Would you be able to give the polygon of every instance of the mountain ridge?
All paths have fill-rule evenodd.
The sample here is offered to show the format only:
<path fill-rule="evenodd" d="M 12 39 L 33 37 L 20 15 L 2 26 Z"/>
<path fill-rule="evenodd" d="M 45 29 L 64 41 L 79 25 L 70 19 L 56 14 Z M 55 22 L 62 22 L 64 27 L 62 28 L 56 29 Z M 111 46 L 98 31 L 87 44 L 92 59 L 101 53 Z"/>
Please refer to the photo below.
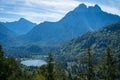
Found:
<path fill-rule="evenodd" d="M 10 30 L 0 23 L 0 44 L 5 45 L 3 46 L 8 46 L 14 42 L 14 38 L 18 35 L 16 33 Z"/>
<path fill-rule="evenodd" d="M 119 41 L 120 37 L 120 22 L 116 22 L 118 23 L 114 23 L 106 26 L 96 31 L 90 32 L 88 32 L 69 41 L 60 46 L 60 47 L 56 53 L 58 57 L 57 58 L 58 62 L 61 58 L 62 61 L 63 59 L 67 61 L 72 60 L 76 59 L 74 58 L 79 58 L 79 56 L 85 53 L 86 53 L 86 49 L 90 46 L 91 46 L 91 50 L 92 54 L 95 54 L 97 58 L 98 56 L 99 58 L 97 59 L 100 59 L 100 57 L 104 54 L 107 47 L 109 46 L 112 50 L 112 52 L 116 58 L 116 59 L 120 60 L 120 39 Z"/>
<path fill-rule="evenodd" d="M 102 26 L 103 26 L 116 22 L 120 21 L 120 17 L 116 15 L 110 14 L 103 11 L 101 9 L 98 5 L 86 7 L 86 5 L 85 4 L 81 4 L 77 7 L 72 11 L 71 11 L 65 15 L 62 19 L 57 22 L 44 22 L 34 27 L 34 28 L 21 38 L 24 41 L 22 42 L 34 43 L 38 42 L 39 44 L 48 45 L 58 45 L 65 42 L 66 41 L 72 39 L 72 38 L 80 35 L 88 31 L 93 31 L 98 29 Z"/>
<path fill-rule="evenodd" d="M 10 22 L 1 22 L 1 24 L 2 24 L 8 28 L 9 29 L 15 32 L 20 35 L 23 34 L 24 34 L 30 31 L 36 24 L 31 22 L 24 18 L 20 18 L 18 21 Z"/>
<path fill-rule="evenodd" d="M 16 38 L 16 35 L 12 41 L 8 41 L 10 42 L 8 43 L 12 45 L 9 47 L 5 46 L 7 52 L 9 48 L 9 52 L 15 51 L 20 53 L 20 52 L 24 54 L 25 53 L 24 51 L 28 52 L 26 53 L 31 53 L 30 51 L 31 47 L 37 48 L 35 49 L 41 48 L 41 51 L 46 51 L 55 50 L 52 48 L 56 47 L 60 46 L 60 45 L 65 43 L 70 40 L 87 32 L 92 31 L 90 32 L 96 31 L 96 30 L 105 26 L 112 23 L 118 22 L 120 21 L 120 17 L 116 15 L 110 14 L 103 11 L 102 11 L 98 5 L 92 6 L 92 10 L 90 9 L 91 7 L 85 7 L 87 6 L 83 4 L 81 5 L 80 5 L 72 11 L 71 11 L 64 16 L 60 21 L 54 22 L 47 22 L 47 21 L 37 25 L 33 28 L 27 33 L 22 35 L 17 36 Z M 74 11 L 77 9 L 79 9 L 79 8 L 83 11 L 78 12 Z M 24 19 L 20 19 L 20 21 L 24 21 Z M 22 52 L 21 51 L 21 49 L 25 49 Z M 37 54 L 40 52 L 37 52 L 33 54 Z M 94 41 L 94 36 L 92 40 Z M 84 13 L 83 9 L 84 10 L 86 11 Z M 46 47 L 48 47 L 47 48 L 43 48 Z M 4 39 L 3 42 L 4 44 Z M 51 50 L 50 48 L 51 46 Z M 80 7 L 81 6 L 83 7 Z M 93 11 L 94 10 L 96 11 Z M 84 40 L 84 37 L 83 38 Z M 49 47 L 49 50 L 48 48 Z"/>

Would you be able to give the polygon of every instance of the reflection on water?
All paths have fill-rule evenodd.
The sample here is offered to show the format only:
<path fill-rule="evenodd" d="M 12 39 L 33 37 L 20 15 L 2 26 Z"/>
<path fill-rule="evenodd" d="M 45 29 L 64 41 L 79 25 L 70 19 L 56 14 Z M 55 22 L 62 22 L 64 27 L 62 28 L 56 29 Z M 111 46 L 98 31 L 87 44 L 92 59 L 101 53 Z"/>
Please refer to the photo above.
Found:
<path fill-rule="evenodd" d="M 46 61 L 42 60 L 24 60 L 26 61 L 21 61 L 21 64 L 28 66 L 40 66 L 46 64 Z"/>

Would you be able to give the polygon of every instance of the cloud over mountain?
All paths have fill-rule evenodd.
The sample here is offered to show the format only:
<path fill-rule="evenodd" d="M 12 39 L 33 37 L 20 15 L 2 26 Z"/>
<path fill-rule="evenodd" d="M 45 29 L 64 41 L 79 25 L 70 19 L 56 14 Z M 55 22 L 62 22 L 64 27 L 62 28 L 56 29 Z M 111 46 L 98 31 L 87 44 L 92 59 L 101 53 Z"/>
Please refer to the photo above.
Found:
<path fill-rule="evenodd" d="M 100 1 L 100 0 L 99 1 L 93 0 L 53 0 L 49 2 L 49 0 L 11 0 L 13 1 L 5 0 L 0 0 L 0 21 L 12 21 L 17 20 L 21 17 L 25 18 L 33 22 L 40 23 L 40 22 L 49 21 L 57 21 L 61 19 L 65 14 L 73 9 L 81 3 L 85 3 L 87 6 L 90 5 L 99 4 L 102 9 L 102 10 L 106 11 L 110 13 L 114 13 L 115 14 L 120 15 L 120 7 L 119 5 L 120 1 L 118 0 L 110 1 L 112 0 L 104 0 Z"/>

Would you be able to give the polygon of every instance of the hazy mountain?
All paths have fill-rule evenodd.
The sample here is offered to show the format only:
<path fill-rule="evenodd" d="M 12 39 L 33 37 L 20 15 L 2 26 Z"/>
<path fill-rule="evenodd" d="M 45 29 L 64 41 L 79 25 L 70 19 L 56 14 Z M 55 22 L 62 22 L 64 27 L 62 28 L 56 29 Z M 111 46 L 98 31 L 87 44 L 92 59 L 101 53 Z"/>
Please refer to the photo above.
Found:
<path fill-rule="evenodd" d="M 23 18 L 18 19 L 20 20 L 14 22 L 10 22 L 2 23 L 2 24 L 12 31 L 16 32 L 18 34 L 24 34 L 31 30 L 36 24 L 29 21 Z"/>
<path fill-rule="evenodd" d="M 0 44 L 9 46 L 9 42 L 11 44 L 16 36 L 16 35 L 17 34 L 12 31 L 6 28 L 4 25 L 0 24 Z"/>
<path fill-rule="evenodd" d="M 12 52 L 16 53 L 18 51 L 19 53 L 29 53 L 33 51 L 33 55 L 34 53 L 37 54 L 40 53 L 38 52 L 44 53 L 44 51 L 49 52 L 47 51 L 52 51 L 54 46 L 55 48 L 56 46 L 64 43 L 73 38 L 81 35 L 89 31 L 95 31 L 100 28 L 109 24 L 120 21 L 120 17 L 116 15 L 110 14 L 102 11 L 100 7 L 98 5 L 86 7 L 86 5 L 82 4 L 80 5 L 72 11 L 71 11 L 63 17 L 60 21 L 56 22 L 44 22 L 36 26 L 30 30 L 27 34 L 18 36 L 13 39 L 9 39 L 13 41 L 9 41 L 9 45 L 10 43 L 12 47 L 9 47 L 9 51 L 7 46 L 5 53 L 6 52 Z M 26 20 L 24 20 L 23 18 L 16 22 L 13 22 L 14 24 L 20 22 L 26 22 Z M 38 50 L 40 47 L 41 51 L 35 52 L 34 51 L 35 50 Z M 5 43 L 4 40 L 5 39 L 0 39 L 4 42 L 1 43 Z M 101 36 L 103 36 L 103 34 L 99 36 L 101 40 Z M 80 44 L 85 44 L 86 39 L 83 43 Z M 91 38 L 94 42 L 94 38 L 95 37 Z M 23 48 L 25 49 L 21 52 L 21 48 L 22 50 Z M 52 49 L 48 49 L 49 46 L 49 48 L 51 47 Z M 83 38 L 80 39 L 84 39 L 84 36 Z M 29 46 L 30 44 L 31 46 L 31 47 Z M 34 50 L 32 48 L 34 47 Z M 82 50 L 79 48 L 78 48 L 78 49 Z M 46 47 L 48 48 L 43 48 Z M 3 29 L 2 31 L 4 31 Z M 88 35 L 87 37 L 89 37 Z M 35 47 L 33 46 L 35 45 Z M 73 49 L 72 51 L 74 51 Z"/>
<path fill-rule="evenodd" d="M 86 48 L 88 48 L 88 46 L 91 46 L 91 50 L 93 50 L 91 52 L 96 54 L 100 56 L 99 57 L 104 53 L 105 53 L 105 49 L 109 46 L 110 46 L 112 50 L 112 54 L 113 52 L 115 56 L 120 58 L 120 22 L 117 23 L 113 24 L 112 24 L 100 29 L 97 31 L 92 32 L 88 32 L 82 35 L 67 42 L 63 45 L 61 47 L 57 53 L 59 54 L 59 57 L 57 58 L 61 59 L 62 57 L 62 61 L 64 59 L 69 60 L 73 60 L 71 59 L 75 58 L 83 53 L 86 53 Z"/>
<path fill-rule="evenodd" d="M 92 6 L 87 7 L 85 4 L 80 4 L 79 6 L 72 11 L 71 11 L 63 17 L 60 21 L 56 22 L 44 22 L 40 24 L 35 27 L 29 32 L 26 35 L 22 36 L 22 40 L 24 40 L 23 42 L 33 43 L 37 43 L 45 45 L 54 45 L 62 43 L 73 38 L 74 37 L 78 36 L 88 31 L 93 31 L 99 29 L 99 28 L 112 23 L 115 22 L 116 22 L 120 21 L 120 17 L 116 15 L 110 14 L 106 12 L 103 12 L 99 6 L 98 5 Z"/>

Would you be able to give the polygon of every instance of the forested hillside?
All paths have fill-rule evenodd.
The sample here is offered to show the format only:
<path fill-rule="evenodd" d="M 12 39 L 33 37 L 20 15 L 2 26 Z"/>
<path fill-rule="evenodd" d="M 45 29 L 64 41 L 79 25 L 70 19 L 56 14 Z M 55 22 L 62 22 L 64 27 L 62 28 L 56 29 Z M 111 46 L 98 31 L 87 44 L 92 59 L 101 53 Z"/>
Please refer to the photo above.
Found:
<path fill-rule="evenodd" d="M 101 55 L 103 54 L 107 46 L 110 46 L 112 49 L 112 51 L 116 56 L 119 55 L 120 51 L 120 39 L 119 41 L 120 37 L 120 22 L 112 24 L 111 24 L 96 31 L 90 32 L 88 32 L 84 34 L 69 41 L 62 45 L 60 49 L 57 51 L 59 51 L 58 53 L 59 55 L 63 55 L 63 57 L 67 57 L 64 59 L 68 58 L 71 59 L 71 57 L 75 57 L 74 58 L 81 55 L 83 52 L 84 54 L 85 49 L 89 46 L 91 46 L 92 50 L 92 52 L 100 56 Z"/>

